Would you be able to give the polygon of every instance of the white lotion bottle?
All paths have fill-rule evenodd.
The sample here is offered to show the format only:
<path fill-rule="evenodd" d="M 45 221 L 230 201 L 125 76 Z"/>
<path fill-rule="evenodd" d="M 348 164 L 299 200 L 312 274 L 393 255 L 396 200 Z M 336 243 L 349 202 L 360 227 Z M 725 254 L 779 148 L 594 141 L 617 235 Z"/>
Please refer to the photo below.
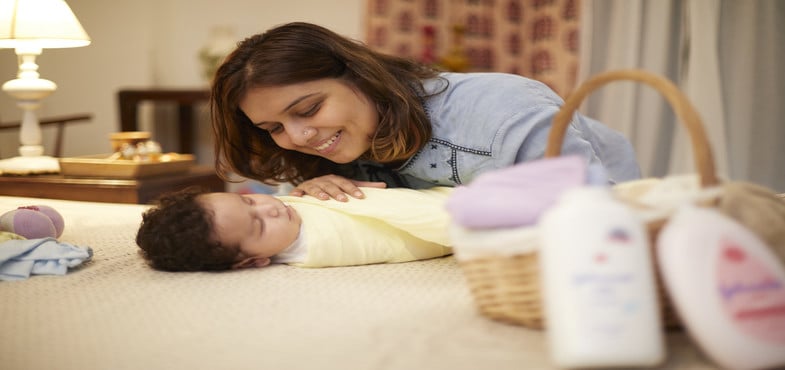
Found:
<path fill-rule="evenodd" d="M 785 366 L 785 269 L 782 263 L 761 239 L 745 227 L 714 209 L 687 205 L 681 207 L 670 219 L 659 235 L 657 249 L 660 260 L 660 271 L 678 314 L 690 335 L 710 358 L 723 367 L 733 369 L 765 369 Z"/>
<path fill-rule="evenodd" d="M 653 366 L 663 361 L 665 350 L 649 240 L 642 220 L 628 207 L 614 198 L 607 187 L 583 187 L 567 191 L 553 207 L 543 214 L 539 224 L 541 234 L 540 263 L 547 334 L 551 358 L 554 364 L 560 367 L 634 367 Z"/>

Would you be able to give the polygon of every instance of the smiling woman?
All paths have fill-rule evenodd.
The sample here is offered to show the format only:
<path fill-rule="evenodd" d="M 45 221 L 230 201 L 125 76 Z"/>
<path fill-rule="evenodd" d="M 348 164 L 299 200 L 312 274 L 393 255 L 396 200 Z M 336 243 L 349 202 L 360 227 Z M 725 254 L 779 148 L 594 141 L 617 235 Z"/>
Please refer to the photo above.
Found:
<path fill-rule="evenodd" d="M 544 84 L 516 75 L 497 73 L 445 73 L 411 60 L 383 54 L 317 25 L 291 22 L 243 40 L 219 68 L 213 81 L 211 100 L 212 123 L 216 138 L 216 166 L 221 174 L 233 173 L 270 184 L 291 183 L 296 186 L 290 195 L 311 195 L 320 199 L 348 200 L 347 193 L 359 199 L 363 196 L 360 186 L 423 188 L 467 184 L 482 173 L 542 157 L 550 123 L 563 101 Z M 631 145 L 623 136 L 598 122 L 576 113 L 565 136 L 563 154 L 575 154 L 606 172 L 608 182 L 615 183 L 638 178 L 640 174 Z"/>

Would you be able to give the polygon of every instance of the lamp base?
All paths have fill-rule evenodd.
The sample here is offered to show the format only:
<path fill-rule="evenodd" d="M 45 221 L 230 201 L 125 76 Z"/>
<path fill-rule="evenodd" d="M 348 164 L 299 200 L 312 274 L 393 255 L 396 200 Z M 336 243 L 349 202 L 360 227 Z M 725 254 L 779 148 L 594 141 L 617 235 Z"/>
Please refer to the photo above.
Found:
<path fill-rule="evenodd" d="M 24 175 L 37 174 L 58 173 L 60 172 L 60 168 L 58 159 L 50 156 L 19 156 L 6 159 L 0 161 L 0 175 Z"/>

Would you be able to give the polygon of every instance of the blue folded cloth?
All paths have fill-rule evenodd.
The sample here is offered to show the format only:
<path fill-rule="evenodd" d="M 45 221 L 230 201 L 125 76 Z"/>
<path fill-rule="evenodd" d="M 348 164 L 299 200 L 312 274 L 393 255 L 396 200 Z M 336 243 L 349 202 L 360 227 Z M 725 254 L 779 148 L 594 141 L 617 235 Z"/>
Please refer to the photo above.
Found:
<path fill-rule="evenodd" d="M 69 268 L 77 266 L 91 258 L 93 254 L 91 247 L 82 247 L 60 242 L 51 237 L 36 239 L 10 240 L 0 243 L 0 280 L 7 281 L 28 279 L 31 274 L 64 275 Z"/>

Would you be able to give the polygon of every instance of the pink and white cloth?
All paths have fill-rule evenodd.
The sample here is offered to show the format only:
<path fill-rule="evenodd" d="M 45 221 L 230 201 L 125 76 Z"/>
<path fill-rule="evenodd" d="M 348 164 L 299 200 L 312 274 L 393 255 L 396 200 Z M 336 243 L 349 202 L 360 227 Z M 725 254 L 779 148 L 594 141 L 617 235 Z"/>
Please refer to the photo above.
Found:
<path fill-rule="evenodd" d="M 481 229 L 519 227 L 536 224 L 539 216 L 557 200 L 565 190 L 590 183 L 601 183 L 603 178 L 601 169 L 588 168 L 585 159 L 575 156 L 562 156 L 521 163 L 513 166 L 486 173 L 478 177 L 470 184 L 456 188 L 446 203 L 446 207 L 454 223 L 467 229 Z"/>

